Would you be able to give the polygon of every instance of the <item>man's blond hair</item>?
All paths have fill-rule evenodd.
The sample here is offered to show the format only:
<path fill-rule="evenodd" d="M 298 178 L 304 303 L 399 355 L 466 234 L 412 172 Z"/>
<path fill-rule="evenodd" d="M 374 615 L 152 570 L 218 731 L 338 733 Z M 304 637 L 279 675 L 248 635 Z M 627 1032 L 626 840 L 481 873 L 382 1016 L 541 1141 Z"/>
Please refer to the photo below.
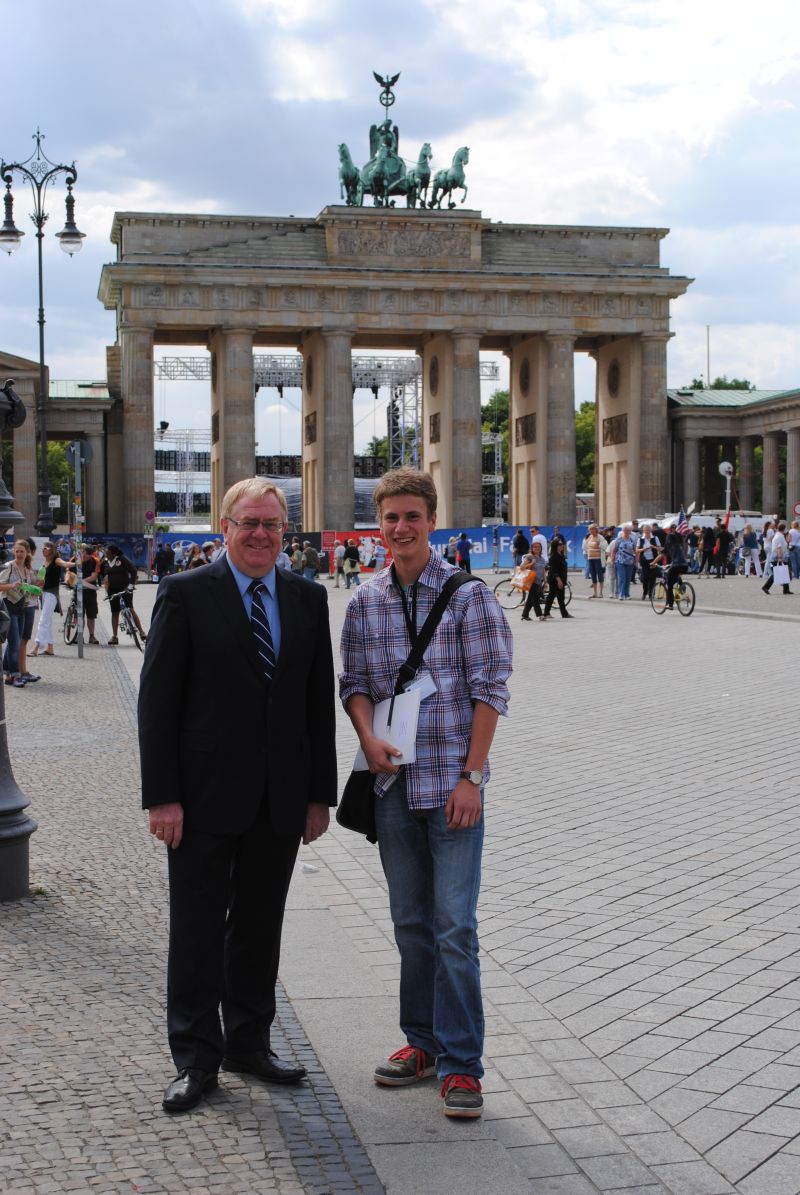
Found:
<path fill-rule="evenodd" d="M 381 513 L 381 504 L 386 498 L 410 495 L 423 498 L 426 504 L 428 516 L 431 519 L 436 512 L 438 499 L 434 482 L 430 474 L 408 466 L 401 466 L 385 473 L 381 478 L 373 493 L 373 497 L 379 517 Z"/>
<path fill-rule="evenodd" d="M 260 500 L 273 494 L 278 500 L 281 507 L 284 521 L 288 521 L 288 509 L 285 494 L 275 483 L 265 477 L 252 477 L 240 481 L 231 486 L 223 497 L 220 513 L 220 518 L 230 518 L 237 503 L 242 500 Z"/>

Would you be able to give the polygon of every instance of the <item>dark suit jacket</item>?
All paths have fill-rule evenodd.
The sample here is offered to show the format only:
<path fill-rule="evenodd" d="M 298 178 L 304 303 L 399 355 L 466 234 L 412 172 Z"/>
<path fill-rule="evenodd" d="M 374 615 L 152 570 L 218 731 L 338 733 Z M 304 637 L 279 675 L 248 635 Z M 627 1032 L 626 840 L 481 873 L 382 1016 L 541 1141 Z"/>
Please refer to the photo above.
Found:
<path fill-rule="evenodd" d="M 272 682 L 268 687 L 255 648 L 251 627 L 234 578 L 224 557 L 209 566 L 165 578 L 160 586 L 145 653 L 140 685 L 139 720 L 143 808 L 179 801 L 184 806 L 186 827 L 221 834 L 240 834 L 252 824 L 265 797 L 276 832 L 287 835 L 303 833 L 308 802 L 335 805 L 337 788 L 334 731 L 334 677 L 326 592 L 322 586 L 278 568 L 276 590 L 281 622 L 281 648 Z"/>

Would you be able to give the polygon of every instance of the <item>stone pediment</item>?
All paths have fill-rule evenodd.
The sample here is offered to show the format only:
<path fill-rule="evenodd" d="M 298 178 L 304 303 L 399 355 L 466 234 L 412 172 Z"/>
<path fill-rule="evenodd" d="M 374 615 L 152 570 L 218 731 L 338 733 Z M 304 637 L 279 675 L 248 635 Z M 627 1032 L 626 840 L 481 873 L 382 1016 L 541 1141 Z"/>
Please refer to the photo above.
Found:
<path fill-rule="evenodd" d="M 16 374 L 20 375 L 34 373 L 38 376 L 39 369 L 39 365 L 38 361 L 29 360 L 9 353 L 0 351 L 0 372 L 3 381 L 8 377 L 12 377 Z"/>
<path fill-rule="evenodd" d="M 324 232 L 317 227 L 309 226 L 303 231 L 287 228 L 275 228 L 261 235 L 188 251 L 185 258 L 187 264 L 209 262 L 231 264 L 293 264 L 318 263 L 326 261 Z"/>

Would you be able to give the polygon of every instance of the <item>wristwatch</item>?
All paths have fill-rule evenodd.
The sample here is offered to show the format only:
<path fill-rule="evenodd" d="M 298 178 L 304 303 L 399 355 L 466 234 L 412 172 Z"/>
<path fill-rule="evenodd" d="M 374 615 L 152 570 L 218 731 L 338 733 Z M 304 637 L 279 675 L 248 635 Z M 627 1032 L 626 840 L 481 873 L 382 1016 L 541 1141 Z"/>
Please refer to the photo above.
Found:
<path fill-rule="evenodd" d="M 470 771 L 462 771 L 460 774 L 460 778 L 469 780 L 475 787 L 480 787 L 482 783 L 482 772 L 478 770 L 474 770 Z"/>

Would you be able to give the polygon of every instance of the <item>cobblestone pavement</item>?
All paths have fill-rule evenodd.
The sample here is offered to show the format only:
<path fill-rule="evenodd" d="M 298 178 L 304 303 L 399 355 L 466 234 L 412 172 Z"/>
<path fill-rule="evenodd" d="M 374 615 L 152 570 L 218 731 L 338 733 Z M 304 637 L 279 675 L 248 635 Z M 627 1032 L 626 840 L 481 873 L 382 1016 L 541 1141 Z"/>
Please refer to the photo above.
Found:
<path fill-rule="evenodd" d="M 39 828 L 31 841 L 31 879 L 35 895 L 0 907 L 0 949 L 3 1013 L 0 1023 L 0 1192 L 26 1192 L 267 1193 L 382 1192 L 382 1187 L 283 991 L 272 1042 L 281 1057 L 298 1059 L 309 1069 L 309 1084 L 277 1090 L 229 1074 L 206 1103 L 190 1114 L 170 1119 L 160 1109 L 161 1090 L 174 1070 L 165 1045 L 164 1012 L 166 921 L 166 858 L 150 839 L 137 800 L 138 766 L 135 737 L 135 690 L 124 663 L 136 671 L 141 658 L 134 648 L 87 648 L 84 661 L 58 643 L 56 658 L 32 660 L 43 680 L 23 690 L 5 689 L 11 753 L 17 781 L 32 800 Z"/>
<path fill-rule="evenodd" d="M 177 1121 L 164 1118 L 157 1104 L 169 1064 L 163 1040 L 164 865 L 137 814 L 135 745 L 130 717 L 137 660 L 133 648 L 97 649 L 84 661 L 44 660 L 45 683 L 6 694 L 14 768 L 42 825 L 32 840 L 32 880 L 48 894 L 0 908 L 0 953 L 5 969 L 0 1098 L 0 1187 L 16 1191 L 294 1191 L 487 1192 L 582 1195 L 594 1192 L 772 1195 L 800 1194 L 800 793 L 786 713 L 796 709 L 794 603 L 731 580 L 698 582 L 698 603 L 752 613 L 749 603 L 763 597 L 771 617 L 655 615 L 642 603 L 574 601 L 575 621 L 521 624 L 516 615 L 512 715 L 498 728 L 487 805 L 487 836 L 480 916 L 487 1026 L 486 1116 L 456 1127 L 441 1116 L 432 1084 L 386 1093 L 369 1081 L 375 1058 L 396 1047 L 397 964 L 376 849 L 338 828 L 301 854 L 287 918 L 282 1025 L 287 1048 L 312 1058 L 311 1107 L 284 1108 L 279 1094 L 228 1077 L 208 1105 Z M 332 624 L 337 635 L 348 594 L 331 589 Z M 342 716 L 340 754 L 345 772 L 354 740 Z"/>

